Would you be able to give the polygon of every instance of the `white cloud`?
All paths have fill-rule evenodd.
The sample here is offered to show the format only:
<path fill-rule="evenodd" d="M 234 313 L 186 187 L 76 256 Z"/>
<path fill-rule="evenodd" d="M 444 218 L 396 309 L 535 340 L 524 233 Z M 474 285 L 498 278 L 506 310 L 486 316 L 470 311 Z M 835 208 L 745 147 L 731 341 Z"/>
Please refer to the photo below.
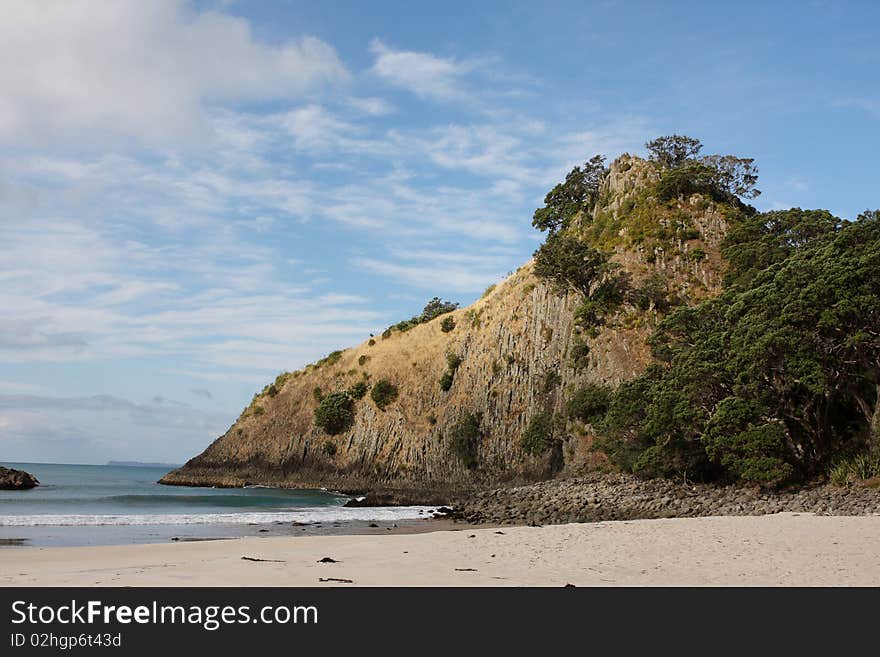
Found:
<path fill-rule="evenodd" d="M 376 58 L 372 69 L 375 74 L 390 84 L 409 91 L 422 98 L 447 101 L 461 98 L 465 94 L 460 86 L 461 77 L 473 70 L 473 65 L 450 58 L 442 58 L 428 53 L 391 49 L 378 39 L 374 39 L 371 44 L 371 50 Z"/>
<path fill-rule="evenodd" d="M 273 46 L 255 40 L 247 20 L 214 12 L 193 13 L 183 0 L 70 0 L 62 3 L 39 0 L 5 0 L 0 29 L 0 140 L 29 144 L 61 139 L 73 141 L 81 146 L 105 142 L 112 137 L 168 146 L 197 137 L 206 132 L 205 107 L 214 102 L 236 103 L 275 98 L 294 99 L 319 83 L 343 81 L 349 76 L 332 47 L 310 36 Z"/>
<path fill-rule="evenodd" d="M 396 111 L 394 106 L 388 101 L 379 97 L 367 97 L 363 98 L 355 97 L 351 97 L 345 102 L 359 112 L 373 117 L 391 114 Z"/>
<path fill-rule="evenodd" d="M 404 284 L 430 290 L 446 289 L 459 292 L 475 292 L 485 289 L 487 285 L 502 278 L 503 269 L 492 268 L 478 258 L 472 258 L 470 262 L 449 263 L 442 266 L 426 266 L 423 261 L 404 264 L 371 258 L 355 258 L 355 264 L 366 271 L 379 274 Z"/>
<path fill-rule="evenodd" d="M 280 118 L 281 125 L 293 137 L 297 148 L 304 151 L 325 151 L 339 145 L 344 136 L 356 132 L 356 127 L 333 116 L 317 104 L 308 106 L 289 111 Z"/>

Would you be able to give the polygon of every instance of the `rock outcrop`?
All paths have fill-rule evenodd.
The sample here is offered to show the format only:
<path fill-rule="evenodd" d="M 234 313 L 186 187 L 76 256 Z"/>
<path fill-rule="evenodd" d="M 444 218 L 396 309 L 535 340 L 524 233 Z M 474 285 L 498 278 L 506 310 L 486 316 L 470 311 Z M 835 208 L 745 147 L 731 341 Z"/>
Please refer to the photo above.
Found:
<path fill-rule="evenodd" d="M 444 333 L 440 318 L 402 332 L 392 330 L 300 371 L 282 375 L 255 398 L 229 430 L 202 453 L 160 480 L 165 484 L 239 486 L 245 482 L 294 487 L 324 487 L 347 491 L 429 492 L 457 491 L 502 483 L 544 479 L 560 472 L 575 473 L 591 468 L 600 457 L 589 449 L 592 439 L 590 427 L 569 419 L 564 407 L 572 391 L 587 383 L 616 384 L 642 373 L 651 356 L 645 341 L 662 312 L 653 305 L 624 305 L 592 333 L 575 324 L 575 310 L 581 301 L 574 293 L 561 297 L 532 273 L 532 263 L 527 263 L 470 306 L 451 313 L 456 328 Z M 658 175 L 652 164 L 628 155 L 615 160 L 602 186 L 599 207 L 585 223 L 593 233 L 603 226 L 601 236 L 583 233 L 584 239 L 599 240 L 635 286 L 658 276 L 680 302 L 690 303 L 718 292 L 721 281 L 720 241 L 726 233 L 728 209 L 696 195 L 678 202 L 673 212 L 660 209 L 647 192 Z M 314 416 L 320 395 L 349 388 L 360 380 L 371 384 L 384 378 L 396 385 L 400 396 L 381 411 L 368 395 L 354 402 L 354 423 L 343 433 L 332 437 L 315 426 Z M 540 456 L 530 456 L 519 444 L 530 419 L 542 411 L 554 416 L 554 448 Z M 479 421 L 480 435 L 476 465 L 464 463 L 450 448 L 450 437 L 464 415 L 473 414 Z M 439 381 L 448 368 L 448 354 L 461 358 L 449 391 L 442 390 Z M 576 362 L 571 351 L 575 343 L 588 345 L 589 354 Z"/>
<path fill-rule="evenodd" d="M 20 490 L 31 489 L 39 485 L 37 478 L 27 472 L 20 470 L 12 469 L 0 466 L 0 490 Z"/>

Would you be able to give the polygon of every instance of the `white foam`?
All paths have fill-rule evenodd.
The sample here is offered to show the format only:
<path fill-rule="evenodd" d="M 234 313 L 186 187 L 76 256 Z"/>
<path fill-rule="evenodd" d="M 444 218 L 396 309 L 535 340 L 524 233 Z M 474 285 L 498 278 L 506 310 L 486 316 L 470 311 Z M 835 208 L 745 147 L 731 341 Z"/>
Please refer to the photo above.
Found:
<path fill-rule="evenodd" d="M 361 507 L 349 508 L 338 506 L 302 508 L 294 511 L 191 514 L 88 515 L 84 514 L 58 515 L 0 515 L 0 526 L 46 526 L 161 525 L 222 524 L 267 524 L 279 522 L 325 523 L 359 521 L 391 521 L 431 517 L 428 511 L 437 507 L 417 506 L 393 507 Z"/>

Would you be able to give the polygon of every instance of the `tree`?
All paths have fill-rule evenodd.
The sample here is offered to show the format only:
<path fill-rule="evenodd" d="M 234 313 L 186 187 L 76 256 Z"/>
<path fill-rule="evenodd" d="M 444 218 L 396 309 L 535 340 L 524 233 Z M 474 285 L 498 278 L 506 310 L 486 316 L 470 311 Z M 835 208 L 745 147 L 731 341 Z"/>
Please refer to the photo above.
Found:
<path fill-rule="evenodd" d="M 544 244 L 535 252 L 535 262 L 534 271 L 535 275 L 549 281 L 558 293 L 564 294 L 571 288 L 589 298 L 592 289 L 609 270 L 608 256 L 573 237 L 557 233 L 551 233 Z"/>
<path fill-rule="evenodd" d="M 663 168 L 672 169 L 681 166 L 690 160 L 694 160 L 703 146 L 698 139 L 675 134 L 675 135 L 659 137 L 644 144 L 650 153 L 649 159 L 659 163 Z"/>
<path fill-rule="evenodd" d="M 700 158 L 701 163 L 712 168 L 715 172 L 714 183 L 717 188 L 732 197 L 752 199 L 760 195 L 761 191 L 755 188 L 758 178 L 758 169 L 754 165 L 754 158 L 738 158 L 732 155 L 709 155 Z"/>
<path fill-rule="evenodd" d="M 880 222 L 864 214 L 854 222 L 840 224 L 829 212 L 794 210 L 748 218 L 732 234 L 731 282 L 719 296 L 692 307 L 680 307 L 665 317 L 649 341 L 657 363 L 638 379 L 618 387 L 600 424 L 601 437 L 597 444 L 621 467 L 643 474 L 709 478 L 718 477 L 774 485 L 821 473 L 840 454 L 876 446 L 880 395 Z"/>
<path fill-rule="evenodd" d="M 532 224 L 537 229 L 553 233 L 568 225 L 571 220 L 580 212 L 590 211 L 597 200 L 601 183 L 607 173 L 604 156 L 596 155 L 582 166 L 576 166 L 568 173 L 564 182 L 556 185 L 544 198 L 545 205 L 535 211 Z"/>
<path fill-rule="evenodd" d="M 418 319 L 418 323 L 425 323 L 430 321 L 441 315 L 452 312 L 458 308 L 460 304 L 449 301 L 443 301 L 438 297 L 434 297 L 427 303 Z"/>
<path fill-rule="evenodd" d="M 833 239 L 842 226 L 842 221 L 826 210 L 804 210 L 794 208 L 783 211 L 773 211 L 744 217 L 731 227 L 723 243 L 723 255 L 730 264 L 725 280 L 726 284 L 748 285 L 754 277 L 770 266 L 784 261 L 798 250 L 810 246 L 815 246 L 819 241 Z"/>

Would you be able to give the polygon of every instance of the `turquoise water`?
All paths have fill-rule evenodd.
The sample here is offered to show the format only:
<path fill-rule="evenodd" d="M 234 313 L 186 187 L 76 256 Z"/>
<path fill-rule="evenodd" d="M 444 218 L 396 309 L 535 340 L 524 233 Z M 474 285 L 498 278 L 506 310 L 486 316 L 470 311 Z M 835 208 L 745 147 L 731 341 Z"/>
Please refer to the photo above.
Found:
<path fill-rule="evenodd" d="M 324 490 L 283 489 L 260 487 L 236 488 L 207 488 L 164 486 L 155 482 L 167 472 L 166 468 L 145 467 L 19 463 L 2 463 L 8 467 L 25 470 L 40 479 L 40 487 L 24 491 L 0 491 L 0 545 L 77 545 L 158 541 L 176 538 L 181 540 L 278 533 L 280 527 L 304 531 L 302 527 L 343 529 L 352 524 L 380 521 L 388 523 L 427 517 L 428 507 L 344 508 L 348 496 Z"/>

